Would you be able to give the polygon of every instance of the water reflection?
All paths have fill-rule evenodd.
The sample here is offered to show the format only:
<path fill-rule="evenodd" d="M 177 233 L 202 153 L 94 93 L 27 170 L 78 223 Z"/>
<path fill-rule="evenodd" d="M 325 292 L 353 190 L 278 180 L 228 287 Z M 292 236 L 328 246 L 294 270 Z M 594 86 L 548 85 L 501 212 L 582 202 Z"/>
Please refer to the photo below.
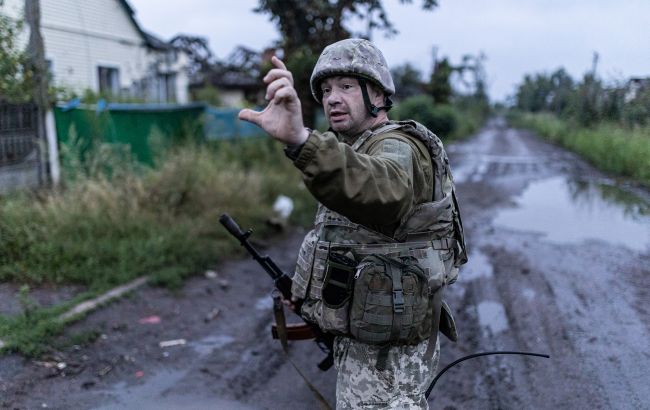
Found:
<path fill-rule="evenodd" d="M 646 250 L 650 244 L 650 204 L 637 197 L 614 186 L 583 181 L 568 180 L 560 176 L 531 184 L 521 196 L 516 199 L 518 207 L 502 211 L 495 219 L 495 225 L 521 230 L 541 232 L 552 242 L 578 242 L 588 239 L 596 239 L 623 245 L 635 250 L 642 251 Z"/>

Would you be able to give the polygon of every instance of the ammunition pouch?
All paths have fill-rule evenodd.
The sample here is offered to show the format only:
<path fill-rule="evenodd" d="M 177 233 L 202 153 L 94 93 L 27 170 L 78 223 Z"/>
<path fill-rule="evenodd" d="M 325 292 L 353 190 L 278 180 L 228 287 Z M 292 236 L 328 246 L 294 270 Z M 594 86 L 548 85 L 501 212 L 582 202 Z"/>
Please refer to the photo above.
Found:
<path fill-rule="evenodd" d="M 433 296 L 444 286 L 453 263 L 453 241 L 444 240 L 422 242 L 382 244 L 345 244 L 320 241 L 314 243 L 313 271 L 309 279 L 309 291 L 302 307 L 302 314 L 305 319 L 317 323 L 322 330 L 333 334 L 349 336 L 361 342 L 375 345 L 396 344 L 416 344 L 431 337 L 434 325 Z M 442 309 L 438 308 L 442 332 L 453 340 L 457 338 L 455 326 L 448 308 L 445 303 Z"/>

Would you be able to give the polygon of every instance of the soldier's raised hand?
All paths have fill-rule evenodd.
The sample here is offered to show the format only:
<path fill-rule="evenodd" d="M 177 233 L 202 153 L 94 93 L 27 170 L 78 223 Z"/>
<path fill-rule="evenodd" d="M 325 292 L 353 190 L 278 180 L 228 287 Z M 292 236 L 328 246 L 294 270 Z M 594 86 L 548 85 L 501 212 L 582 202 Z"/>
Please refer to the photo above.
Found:
<path fill-rule="evenodd" d="M 309 134 L 304 126 L 302 117 L 301 104 L 293 85 L 293 78 L 291 73 L 280 59 L 274 56 L 271 61 L 274 67 L 266 75 L 263 80 L 267 85 L 266 98 L 270 102 L 263 111 L 256 111 L 248 109 L 244 109 L 239 112 L 239 119 L 251 122 L 261 127 L 274 138 L 287 144 L 301 144 L 305 142 Z"/>

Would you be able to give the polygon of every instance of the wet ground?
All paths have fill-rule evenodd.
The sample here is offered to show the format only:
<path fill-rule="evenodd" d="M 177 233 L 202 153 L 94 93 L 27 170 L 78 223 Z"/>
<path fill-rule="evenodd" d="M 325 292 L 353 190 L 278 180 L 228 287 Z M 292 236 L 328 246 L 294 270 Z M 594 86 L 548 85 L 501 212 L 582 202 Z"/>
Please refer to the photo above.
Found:
<path fill-rule="evenodd" d="M 495 349 L 522 350 L 551 354 L 551 359 L 510 356 L 492 356 L 467 361 L 447 372 L 435 387 L 430 402 L 431 409 L 650 409 L 650 195 L 647 191 L 599 173 L 572 154 L 541 141 L 526 132 L 510 129 L 496 120 L 473 138 L 448 147 L 457 183 L 471 258 L 446 294 L 459 326 L 460 340 L 454 345 L 443 338 L 441 366 L 465 354 Z M 270 310 L 269 281 L 251 260 L 227 262 L 217 267 L 217 276 L 193 278 L 179 293 L 149 287 L 94 313 L 72 327 L 67 333 L 90 332 L 98 337 L 94 342 L 57 351 L 37 362 L 10 355 L 0 359 L 0 408 L 112 409 L 125 408 L 150 409 L 317 409 L 316 401 L 269 334 Z M 293 343 L 290 354 L 333 403 L 335 373 L 316 370 L 315 363 L 323 356 L 312 342 Z M 292 232 L 272 243 L 262 244 L 283 268 L 290 271 L 303 232 Z M 166 341 L 174 346 L 159 347 Z"/>

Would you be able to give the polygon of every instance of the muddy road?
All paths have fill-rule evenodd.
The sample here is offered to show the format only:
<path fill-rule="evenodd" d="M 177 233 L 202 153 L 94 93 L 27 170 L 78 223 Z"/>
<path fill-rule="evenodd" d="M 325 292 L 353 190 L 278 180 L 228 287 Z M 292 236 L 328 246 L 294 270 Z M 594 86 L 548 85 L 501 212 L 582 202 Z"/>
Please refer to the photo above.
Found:
<path fill-rule="evenodd" d="M 511 129 L 496 119 L 471 139 L 448 147 L 457 182 L 471 259 L 447 294 L 459 328 L 460 340 L 455 345 L 443 338 L 441 366 L 465 354 L 496 349 L 536 351 L 550 354 L 552 359 L 494 356 L 470 360 L 450 370 L 438 383 L 430 400 L 431 409 L 650 409 L 650 198 L 648 192 L 606 177 L 572 154 L 541 141 L 526 132 Z M 36 362 L 13 355 L 0 358 L 0 408 L 17 409 L 307 409 L 318 408 L 308 389 L 284 357 L 278 343 L 270 339 L 271 302 L 269 281 L 251 259 L 220 264 L 214 276 L 193 278 L 178 293 L 149 287 L 93 313 L 66 332 L 97 336 L 93 342 L 62 348 Z M 322 355 L 312 342 L 295 342 L 290 353 L 333 404 L 335 371 L 321 372 L 315 367 Z M 293 232 L 271 243 L 260 244 L 283 268 L 291 270 L 303 232 Z M 175 345 L 162 348 L 160 342 L 177 340 Z"/>

